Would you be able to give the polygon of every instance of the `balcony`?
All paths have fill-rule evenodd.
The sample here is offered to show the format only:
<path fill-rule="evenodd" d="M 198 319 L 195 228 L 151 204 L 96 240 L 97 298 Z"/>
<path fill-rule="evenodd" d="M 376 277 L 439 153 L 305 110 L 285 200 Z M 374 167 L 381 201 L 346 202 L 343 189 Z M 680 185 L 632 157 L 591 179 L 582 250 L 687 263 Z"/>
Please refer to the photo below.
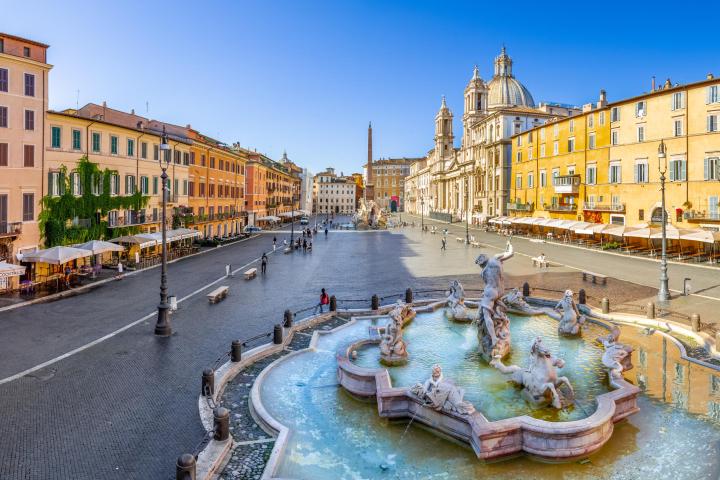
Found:
<path fill-rule="evenodd" d="M 156 223 L 159 221 L 157 217 L 153 215 L 147 215 L 144 213 L 133 212 L 128 216 L 117 217 L 114 219 L 110 217 L 108 219 L 108 228 L 113 228 L 137 226 Z"/>
<path fill-rule="evenodd" d="M 523 204 L 521 203 L 507 203 L 507 210 L 510 211 L 531 212 L 534 211 L 534 204 L 530 203 Z"/>
<path fill-rule="evenodd" d="M 22 222 L 0 222 L 0 237 L 14 237 L 19 236 L 22 232 Z"/>
<path fill-rule="evenodd" d="M 720 223 L 720 206 L 717 205 L 710 208 L 706 205 L 701 205 L 701 210 L 688 210 L 683 213 L 683 218 L 690 223 Z"/>
<path fill-rule="evenodd" d="M 552 212 L 574 212 L 578 209 L 576 204 L 544 204 L 543 206 L 544 210 Z"/>
<path fill-rule="evenodd" d="M 552 181 L 554 188 L 555 193 L 562 194 L 577 194 L 579 190 L 580 180 L 581 182 L 580 175 L 565 175 L 561 176 L 552 177 Z"/>
<path fill-rule="evenodd" d="M 583 211 L 609 212 L 618 213 L 624 213 L 626 209 L 625 204 L 602 204 L 591 202 L 585 202 L 583 206 Z"/>

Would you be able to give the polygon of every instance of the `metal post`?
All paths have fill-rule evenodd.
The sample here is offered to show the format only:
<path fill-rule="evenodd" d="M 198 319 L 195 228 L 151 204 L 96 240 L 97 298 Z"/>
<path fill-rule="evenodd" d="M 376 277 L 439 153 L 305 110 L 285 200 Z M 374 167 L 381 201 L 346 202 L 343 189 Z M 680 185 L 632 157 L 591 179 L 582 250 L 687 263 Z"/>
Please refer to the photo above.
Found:
<path fill-rule="evenodd" d="M 223 407 L 219 407 L 214 409 L 213 413 L 214 427 L 214 439 L 220 441 L 226 441 L 229 437 L 229 410 Z"/>
<path fill-rule="evenodd" d="M 176 480 L 196 480 L 196 461 L 194 456 L 188 453 L 179 456 L 176 465 Z"/>
<path fill-rule="evenodd" d="M 208 368 L 203 371 L 202 375 L 201 392 L 201 396 L 212 396 L 214 393 L 214 372 L 212 369 Z"/>
<path fill-rule="evenodd" d="M 424 197 L 421 196 L 421 233 L 424 232 Z"/>
<path fill-rule="evenodd" d="M 587 300 L 587 297 L 586 292 L 584 289 L 580 289 L 578 293 L 578 303 L 582 305 L 586 304 Z"/>
<path fill-rule="evenodd" d="M 692 331 L 695 332 L 699 332 L 701 329 L 701 325 L 700 318 L 699 314 L 695 313 L 691 315 L 691 321 Z"/>
<path fill-rule="evenodd" d="M 283 332 L 282 327 L 279 323 L 274 326 L 273 335 L 273 343 L 277 345 L 282 344 L 283 342 Z"/>
<path fill-rule="evenodd" d="M 291 209 L 292 207 L 292 210 L 291 215 L 292 213 L 291 222 L 291 248 L 292 246 L 294 234 L 294 192 L 295 188 L 293 185 L 292 192 L 292 197 L 293 199 Z M 294 246 L 293 249 L 294 251 Z"/>
<path fill-rule="evenodd" d="M 602 298 L 601 302 L 602 312 L 602 313 L 607 314 L 610 312 L 610 302 L 608 298 Z"/>
<path fill-rule="evenodd" d="M 666 230 L 667 218 L 665 198 L 665 178 L 666 169 L 659 164 L 665 159 L 665 149 L 664 142 L 661 140 L 658 154 L 661 186 L 661 198 L 662 220 L 661 230 L 662 236 L 662 250 L 661 257 L 660 280 L 660 287 L 658 293 L 658 301 L 662 304 L 666 304 L 670 299 L 667 269 L 667 237 Z"/>
<path fill-rule="evenodd" d="M 469 211 L 468 207 L 469 195 L 468 189 L 469 185 L 469 178 L 466 172 L 465 179 L 465 209 L 466 231 L 466 245 L 470 245 L 469 230 Z"/>
<path fill-rule="evenodd" d="M 293 319 L 293 314 L 291 310 L 287 309 L 286 309 L 284 313 L 284 322 L 283 327 L 288 328 L 292 327 Z"/>
<path fill-rule="evenodd" d="M 646 308 L 646 317 L 649 319 L 655 319 L 655 304 L 652 302 L 648 302 Z"/>
<path fill-rule="evenodd" d="M 524 282 L 522 286 L 522 293 L 523 297 L 527 297 L 530 296 L 530 287 L 528 282 Z"/>
<path fill-rule="evenodd" d="M 371 309 L 373 310 L 377 310 L 379 307 L 379 298 L 376 293 L 371 298 Z"/>
<path fill-rule="evenodd" d="M 330 302 L 329 306 L 330 311 L 337 311 L 337 301 L 335 296 L 331 294 L 330 298 Z"/>
<path fill-rule="evenodd" d="M 405 302 L 406 304 L 410 304 L 413 303 L 413 292 L 411 288 L 407 288 L 405 294 Z"/>
<path fill-rule="evenodd" d="M 237 362 L 241 361 L 242 353 L 242 344 L 240 340 L 233 340 L 231 344 L 231 361 L 233 362 Z"/>
<path fill-rule="evenodd" d="M 161 177 L 162 185 L 162 213 L 161 217 L 162 225 L 162 240 L 160 300 L 158 307 L 158 315 L 154 334 L 160 336 L 170 336 L 172 332 L 169 320 L 169 314 L 170 306 L 167 301 L 167 249 L 166 234 L 167 184 L 168 177 L 166 172 L 166 168 L 162 168 L 162 173 Z M 161 150 L 161 154 L 164 155 L 165 150 Z M 160 161 L 165 160 L 161 157 Z"/>

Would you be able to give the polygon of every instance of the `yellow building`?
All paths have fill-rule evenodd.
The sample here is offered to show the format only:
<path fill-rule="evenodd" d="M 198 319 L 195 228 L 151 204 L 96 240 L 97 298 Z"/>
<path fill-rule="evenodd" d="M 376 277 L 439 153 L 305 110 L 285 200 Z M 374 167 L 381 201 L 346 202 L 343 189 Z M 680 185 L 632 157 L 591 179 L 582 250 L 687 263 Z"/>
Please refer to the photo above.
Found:
<path fill-rule="evenodd" d="M 709 75 L 705 80 L 685 85 L 672 85 L 669 80 L 658 89 L 653 85 L 650 92 L 606 105 L 603 94 L 598 104 L 585 106 L 582 114 L 566 119 L 558 120 L 513 137 L 513 175 L 512 214 L 528 215 L 630 225 L 646 222 L 661 222 L 660 167 L 666 171 L 666 203 L 670 222 L 680 227 L 701 227 L 717 230 L 720 226 L 720 160 L 720 81 Z M 658 149 L 661 139 L 667 148 L 666 162 L 659 164 Z"/>

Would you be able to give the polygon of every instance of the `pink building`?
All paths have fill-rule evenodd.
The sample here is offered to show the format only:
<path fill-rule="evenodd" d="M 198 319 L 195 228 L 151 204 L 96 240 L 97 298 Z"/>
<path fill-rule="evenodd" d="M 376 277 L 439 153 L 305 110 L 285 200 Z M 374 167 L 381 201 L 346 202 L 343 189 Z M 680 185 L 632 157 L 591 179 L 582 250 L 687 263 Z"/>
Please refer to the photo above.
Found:
<path fill-rule="evenodd" d="M 38 248 L 41 242 L 37 221 L 40 210 L 40 201 L 44 193 L 43 169 L 45 157 L 44 127 L 45 115 L 48 105 L 48 73 L 51 68 L 46 59 L 47 45 L 0 32 L 0 260 L 18 264 L 17 254 Z"/>

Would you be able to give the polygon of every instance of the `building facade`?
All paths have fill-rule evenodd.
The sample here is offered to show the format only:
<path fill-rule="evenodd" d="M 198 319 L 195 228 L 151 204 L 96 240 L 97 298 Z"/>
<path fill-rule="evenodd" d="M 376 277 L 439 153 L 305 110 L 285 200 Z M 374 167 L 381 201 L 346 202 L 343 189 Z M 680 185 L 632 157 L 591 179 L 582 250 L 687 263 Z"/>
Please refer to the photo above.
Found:
<path fill-rule="evenodd" d="M 594 109 L 583 112 L 571 127 L 567 120 L 547 127 L 558 140 L 550 139 L 546 130 L 545 141 L 541 141 L 542 127 L 513 138 L 513 152 L 521 161 L 513 167 L 518 187 L 513 195 L 520 206 L 535 201 L 534 211 L 518 210 L 518 214 L 630 225 L 661 222 L 662 216 L 659 188 L 661 169 L 666 171 L 666 200 L 668 219 L 679 227 L 700 227 L 716 230 L 720 227 L 720 128 L 720 81 L 709 74 L 705 80 L 685 85 L 673 85 L 669 80 L 659 87 L 652 85 L 650 92 L 631 98 L 607 104 L 603 104 L 604 94 Z M 543 186 L 541 182 L 527 183 L 528 174 L 536 177 L 543 172 L 558 178 Z M 661 140 L 666 148 L 666 162 L 658 161 L 658 148 Z M 547 155 L 528 159 L 544 146 Z M 559 145 L 558 149 L 548 146 L 556 141 Z"/>
<path fill-rule="evenodd" d="M 427 159 L 423 158 L 410 164 L 409 170 L 409 174 L 405 179 L 404 185 L 405 189 L 404 197 L 405 199 L 404 211 L 410 213 L 418 215 L 429 215 L 430 199 L 430 173 L 427 164 Z"/>
<path fill-rule="evenodd" d="M 355 181 L 352 177 L 345 177 L 336 175 L 333 168 L 329 168 L 325 170 L 327 171 L 316 174 L 314 179 L 315 213 L 319 215 L 326 214 L 334 214 L 351 215 L 355 213 L 356 209 L 356 193 L 357 189 Z"/>
<path fill-rule="evenodd" d="M 18 253 L 35 250 L 42 243 L 38 225 L 39 203 L 45 192 L 43 169 L 45 158 L 45 113 L 48 103 L 48 75 L 52 66 L 47 63 L 47 45 L 0 32 L 0 261 L 16 261 Z"/>
<path fill-rule="evenodd" d="M 410 174 L 410 165 L 414 162 L 419 160 L 419 158 L 389 158 L 376 160 L 372 162 L 372 177 L 374 184 L 373 192 L 374 196 L 373 199 L 379 207 L 392 212 L 403 211 L 405 203 L 405 187 L 404 189 L 405 179 Z"/>

